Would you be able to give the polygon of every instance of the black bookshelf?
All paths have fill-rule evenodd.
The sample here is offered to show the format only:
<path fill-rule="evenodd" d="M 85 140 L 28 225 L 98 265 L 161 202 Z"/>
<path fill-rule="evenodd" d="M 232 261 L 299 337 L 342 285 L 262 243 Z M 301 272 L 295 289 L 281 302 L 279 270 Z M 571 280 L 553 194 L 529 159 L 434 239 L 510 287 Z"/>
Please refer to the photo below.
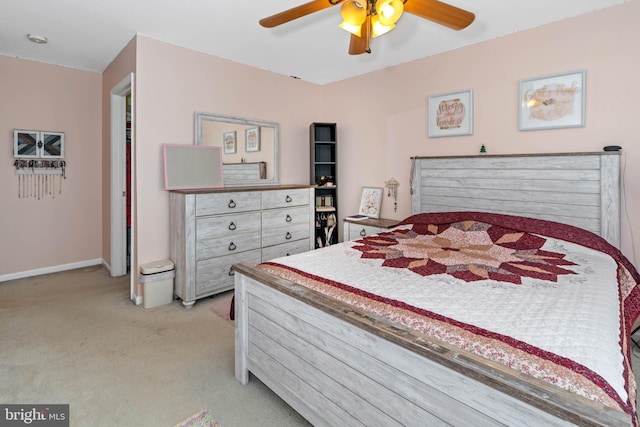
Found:
<path fill-rule="evenodd" d="M 337 148 L 336 124 L 315 122 L 310 125 L 310 182 L 316 185 L 315 192 L 315 214 L 316 230 L 315 234 L 316 240 L 315 244 L 316 248 L 327 246 L 338 242 L 338 205 Z"/>

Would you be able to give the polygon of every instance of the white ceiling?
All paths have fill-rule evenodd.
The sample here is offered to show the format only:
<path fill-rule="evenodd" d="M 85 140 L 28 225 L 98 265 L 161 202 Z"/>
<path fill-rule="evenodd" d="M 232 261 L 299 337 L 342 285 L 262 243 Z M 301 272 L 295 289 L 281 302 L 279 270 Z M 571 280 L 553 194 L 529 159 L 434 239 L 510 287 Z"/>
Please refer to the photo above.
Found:
<path fill-rule="evenodd" d="M 482 0 L 453 0 L 448 3 L 475 13 L 476 19 L 467 29 L 457 32 L 405 12 L 393 31 L 372 41 L 372 54 L 348 56 L 349 34 L 337 26 L 341 22 L 339 6 L 329 8 L 272 29 L 263 28 L 258 23 L 259 19 L 302 4 L 308 0 L 0 0 L 0 54 L 101 73 L 132 38 L 138 34 L 289 76 L 295 76 L 313 83 L 324 84 L 363 74 L 571 17 L 620 4 L 627 0 Z M 47 45 L 38 45 L 27 41 L 27 33 L 42 34 L 50 39 Z"/>

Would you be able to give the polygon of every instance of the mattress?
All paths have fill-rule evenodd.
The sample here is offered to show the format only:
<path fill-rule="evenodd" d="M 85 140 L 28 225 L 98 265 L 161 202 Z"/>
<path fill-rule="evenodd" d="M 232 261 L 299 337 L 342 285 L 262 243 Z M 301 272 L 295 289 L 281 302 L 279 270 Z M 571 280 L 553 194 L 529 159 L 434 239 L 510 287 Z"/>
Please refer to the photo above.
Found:
<path fill-rule="evenodd" d="M 634 267 L 617 249 L 595 234 L 578 228 L 553 222 L 514 216 L 472 212 L 451 212 L 414 215 L 401 222 L 399 226 L 376 235 L 293 256 L 280 258 L 258 265 L 263 269 L 411 329 L 613 408 L 618 408 L 635 417 L 636 384 L 631 369 L 629 336 L 633 324 L 640 315 L 640 277 Z"/>

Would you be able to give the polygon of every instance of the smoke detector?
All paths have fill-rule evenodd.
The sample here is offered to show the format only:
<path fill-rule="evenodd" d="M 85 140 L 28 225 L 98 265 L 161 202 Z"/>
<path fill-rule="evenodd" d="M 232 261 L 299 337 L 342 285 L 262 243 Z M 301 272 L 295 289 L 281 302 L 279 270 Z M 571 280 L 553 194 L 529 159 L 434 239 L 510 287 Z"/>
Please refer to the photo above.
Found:
<path fill-rule="evenodd" d="M 46 44 L 48 41 L 47 37 L 41 35 L 35 34 L 28 34 L 27 37 L 31 42 L 39 44 Z"/>

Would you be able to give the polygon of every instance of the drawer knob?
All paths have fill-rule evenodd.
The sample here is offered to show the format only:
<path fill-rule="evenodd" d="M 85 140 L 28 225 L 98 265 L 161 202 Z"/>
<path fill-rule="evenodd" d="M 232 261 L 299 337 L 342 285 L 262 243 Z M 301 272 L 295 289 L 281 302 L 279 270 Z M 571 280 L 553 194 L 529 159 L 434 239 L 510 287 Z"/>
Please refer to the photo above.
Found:
<path fill-rule="evenodd" d="M 286 222 L 291 222 L 292 220 L 292 218 L 288 213 L 286 217 Z"/>
<path fill-rule="evenodd" d="M 229 225 L 228 229 L 231 230 L 235 230 L 237 228 L 235 224 L 233 223 L 235 222 L 231 222 Z"/>
<path fill-rule="evenodd" d="M 289 195 L 287 195 L 285 200 L 286 200 L 287 203 L 289 203 L 293 200 L 292 199 Z"/>
<path fill-rule="evenodd" d="M 233 242 L 231 242 L 228 248 L 231 252 L 232 251 L 236 250 L 237 247 L 236 246 Z"/>
<path fill-rule="evenodd" d="M 231 208 L 235 208 L 236 206 L 235 200 L 231 199 L 228 204 L 228 207 Z"/>
<path fill-rule="evenodd" d="M 287 232 L 285 238 L 287 239 L 285 240 L 289 240 L 293 237 L 292 236 L 290 232 Z"/>
<path fill-rule="evenodd" d="M 360 236 L 364 237 L 366 236 L 366 232 L 365 229 L 362 229 L 359 234 L 360 234 Z"/>
<path fill-rule="evenodd" d="M 233 276 L 235 275 L 235 271 L 233 271 L 230 267 L 228 274 L 229 276 Z"/>

